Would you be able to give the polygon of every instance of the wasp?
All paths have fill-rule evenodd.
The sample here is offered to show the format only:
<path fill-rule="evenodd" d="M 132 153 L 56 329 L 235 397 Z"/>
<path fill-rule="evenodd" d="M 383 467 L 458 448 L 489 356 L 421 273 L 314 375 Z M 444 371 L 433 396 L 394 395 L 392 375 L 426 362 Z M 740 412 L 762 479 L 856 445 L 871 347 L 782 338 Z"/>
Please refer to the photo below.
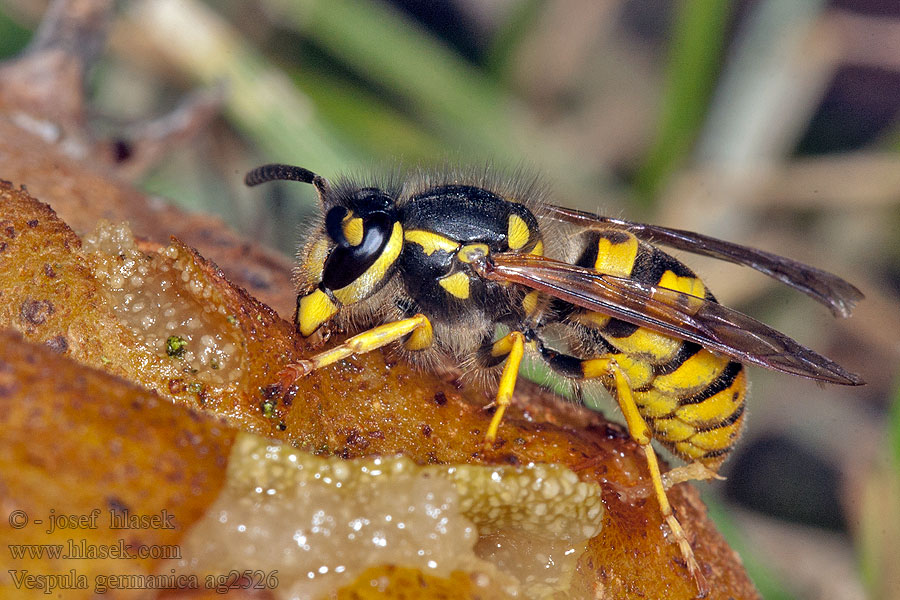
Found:
<path fill-rule="evenodd" d="M 387 185 L 365 185 L 346 179 L 333 183 L 305 168 L 271 163 L 249 172 L 244 181 L 251 186 L 274 180 L 292 180 L 316 186 L 322 215 L 298 253 L 296 326 L 303 337 L 311 338 L 328 323 L 361 332 L 338 345 L 286 367 L 281 373 L 283 385 L 354 354 L 392 345 L 411 362 L 425 369 L 444 370 L 451 366 L 474 378 L 497 378 L 494 412 L 483 441 L 490 449 L 499 438 L 504 411 L 509 407 L 525 350 L 536 353 L 554 371 L 577 383 L 598 380 L 619 403 L 629 433 L 646 455 L 653 494 L 702 596 L 708 590 L 685 532 L 672 511 L 651 439 L 687 463 L 714 474 L 733 448 L 743 426 L 747 380 L 744 365 L 750 364 L 834 384 L 861 385 L 860 377 L 753 318 L 721 305 L 692 270 L 657 246 L 665 246 L 749 266 L 807 294 L 829 307 L 836 316 L 847 316 L 863 295 L 855 286 L 832 274 L 770 253 L 691 232 L 606 217 L 552 205 L 536 182 L 513 178 L 508 181 L 470 173 L 417 174 Z"/>

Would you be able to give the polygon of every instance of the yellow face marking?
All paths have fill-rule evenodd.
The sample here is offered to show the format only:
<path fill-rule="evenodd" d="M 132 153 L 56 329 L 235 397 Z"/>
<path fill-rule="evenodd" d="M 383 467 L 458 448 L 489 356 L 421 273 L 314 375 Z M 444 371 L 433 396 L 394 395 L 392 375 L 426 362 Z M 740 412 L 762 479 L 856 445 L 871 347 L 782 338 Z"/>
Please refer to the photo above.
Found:
<path fill-rule="evenodd" d="M 623 232 L 621 241 L 613 241 L 605 237 L 600 237 L 597 243 L 598 247 L 597 258 L 594 265 L 594 269 L 602 273 L 623 277 L 630 277 L 638 251 L 639 245 L 637 238 L 629 233 Z"/>
<path fill-rule="evenodd" d="M 426 349 L 432 346 L 434 338 L 432 325 L 426 318 L 424 324 L 412 332 L 404 343 L 404 347 L 408 350 L 415 351 Z"/>
<path fill-rule="evenodd" d="M 408 242 L 420 245 L 426 255 L 430 256 L 436 251 L 442 250 L 452 254 L 459 248 L 459 243 L 448 238 L 432 232 L 424 230 L 409 230 L 404 233 L 404 239 Z"/>
<path fill-rule="evenodd" d="M 538 240 L 535 245 L 530 254 L 539 256 L 543 256 L 544 250 L 544 246 L 542 241 Z"/>
<path fill-rule="evenodd" d="M 742 369 L 729 387 L 698 403 L 682 405 L 675 413 L 678 418 L 694 426 L 701 428 L 713 426 L 734 413 L 743 402 L 746 388 L 746 377 Z"/>
<path fill-rule="evenodd" d="M 470 244 L 460 247 L 457 257 L 461 262 L 470 263 L 474 255 L 475 256 L 488 256 L 490 249 L 486 244 L 480 243 Z"/>
<path fill-rule="evenodd" d="M 330 298 L 323 292 L 317 289 L 310 294 L 301 298 L 298 305 L 297 321 L 300 327 L 301 334 L 305 337 L 307 337 L 317 330 L 320 326 L 331 318 L 337 312 L 338 308 Z"/>
<path fill-rule="evenodd" d="M 658 286 L 674 290 L 701 298 L 705 298 L 706 289 L 704 285 L 698 278 L 689 276 L 677 276 L 674 272 L 667 270 L 662 276 L 658 284 Z"/>
<path fill-rule="evenodd" d="M 470 282 L 468 276 L 462 272 L 458 272 L 449 275 L 438 280 L 439 285 L 443 288 L 450 294 L 455 297 L 464 300 L 469 298 L 470 292 Z"/>
<path fill-rule="evenodd" d="M 523 219 L 517 215 L 511 214 L 508 219 L 508 224 L 507 239 L 510 250 L 517 250 L 525 246 L 530 238 L 531 233 L 527 225 Z"/>
<path fill-rule="evenodd" d="M 306 257 L 301 266 L 299 280 L 300 288 L 307 284 L 311 287 L 321 282 L 325 261 L 328 255 L 328 251 L 329 243 L 327 238 L 323 236 L 318 238 L 312 245 L 307 247 Z"/>
<path fill-rule="evenodd" d="M 342 228 L 344 235 L 351 246 L 357 246 L 362 242 L 364 230 L 362 218 L 358 217 L 353 217 L 351 212 L 344 219 L 342 223 Z"/>
<path fill-rule="evenodd" d="M 523 310 L 527 316 L 533 316 L 539 307 L 540 293 L 536 290 L 532 290 L 526 294 L 522 301 Z"/>
<path fill-rule="evenodd" d="M 343 288 L 331 291 L 335 298 L 340 302 L 345 305 L 357 302 L 372 293 L 376 286 L 384 277 L 391 265 L 395 262 L 403 247 L 403 229 L 399 223 L 394 223 L 390 238 L 378 259 L 358 278 Z"/>
<path fill-rule="evenodd" d="M 683 398 L 696 393 L 708 385 L 722 373 L 727 366 L 729 359 L 716 355 L 706 350 L 700 350 L 681 364 L 676 370 L 668 374 L 657 376 L 653 383 L 653 387 L 662 392 Z"/>

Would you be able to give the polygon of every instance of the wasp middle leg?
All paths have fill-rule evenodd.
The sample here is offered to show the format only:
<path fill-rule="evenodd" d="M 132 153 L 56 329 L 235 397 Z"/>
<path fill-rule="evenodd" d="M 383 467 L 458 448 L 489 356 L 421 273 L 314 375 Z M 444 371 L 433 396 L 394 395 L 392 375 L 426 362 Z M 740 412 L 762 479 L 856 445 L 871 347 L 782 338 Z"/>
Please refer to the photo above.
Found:
<path fill-rule="evenodd" d="M 487 448 L 492 447 L 496 439 L 500 424 L 507 408 L 511 402 L 523 356 L 526 342 L 525 335 L 519 331 L 513 331 L 495 342 L 486 344 L 481 353 L 488 353 L 486 360 L 495 364 L 501 360 L 505 360 L 494 403 L 496 409 L 485 435 L 484 443 Z"/>

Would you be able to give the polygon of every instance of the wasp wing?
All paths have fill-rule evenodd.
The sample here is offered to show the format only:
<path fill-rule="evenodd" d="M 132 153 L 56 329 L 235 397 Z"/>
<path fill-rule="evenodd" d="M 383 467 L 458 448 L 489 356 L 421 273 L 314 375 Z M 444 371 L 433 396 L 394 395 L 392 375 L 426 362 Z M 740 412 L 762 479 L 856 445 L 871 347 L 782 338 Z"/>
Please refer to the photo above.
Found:
<path fill-rule="evenodd" d="M 841 366 L 753 318 L 715 302 L 666 288 L 606 274 L 540 256 L 511 253 L 502 253 L 493 255 L 476 267 L 482 277 L 491 280 L 513 282 L 548 294 L 571 304 L 684 340 L 690 341 L 744 363 L 754 364 L 779 371 L 838 384 L 859 385 L 863 383 L 860 377 L 845 370 Z"/>
<path fill-rule="evenodd" d="M 550 218 L 590 228 L 603 228 L 610 227 L 629 231 L 639 238 L 651 243 L 658 244 L 751 267 L 803 292 L 829 308 L 835 316 L 848 317 L 857 302 L 863 298 L 862 292 L 850 283 L 833 274 L 772 253 L 688 231 L 632 222 L 556 206 L 546 206 L 546 213 Z"/>

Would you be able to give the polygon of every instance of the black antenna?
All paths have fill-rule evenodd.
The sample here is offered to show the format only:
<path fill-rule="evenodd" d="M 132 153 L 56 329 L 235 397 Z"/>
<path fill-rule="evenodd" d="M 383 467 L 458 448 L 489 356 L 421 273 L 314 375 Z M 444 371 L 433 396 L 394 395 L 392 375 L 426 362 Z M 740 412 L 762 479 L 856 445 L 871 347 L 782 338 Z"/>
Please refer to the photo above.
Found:
<path fill-rule="evenodd" d="M 322 196 L 327 195 L 330 191 L 330 185 L 326 179 L 306 169 L 301 167 L 283 164 L 274 163 L 265 165 L 255 168 L 247 173 L 244 180 L 247 186 L 254 186 L 263 183 L 276 180 L 287 180 L 313 184 Z"/>

